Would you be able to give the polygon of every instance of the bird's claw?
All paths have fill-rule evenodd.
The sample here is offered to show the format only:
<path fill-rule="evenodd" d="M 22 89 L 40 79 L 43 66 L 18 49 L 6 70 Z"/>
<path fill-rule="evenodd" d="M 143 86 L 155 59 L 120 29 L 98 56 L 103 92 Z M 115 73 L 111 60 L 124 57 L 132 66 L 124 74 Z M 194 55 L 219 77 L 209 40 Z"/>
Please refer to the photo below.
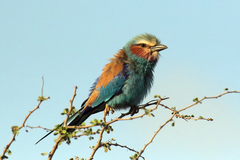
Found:
<path fill-rule="evenodd" d="M 109 115 L 109 111 L 111 111 L 112 115 L 114 112 L 113 108 L 109 106 L 106 104 L 105 109 L 104 111 L 106 115 Z"/>
<path fill-rule="evenodd" d="M 129 112 L 131 115 L 132 116 L 137 113 L 139 112 L 139 108 L 136 106 L 134 106 L 130 108 Z"/>

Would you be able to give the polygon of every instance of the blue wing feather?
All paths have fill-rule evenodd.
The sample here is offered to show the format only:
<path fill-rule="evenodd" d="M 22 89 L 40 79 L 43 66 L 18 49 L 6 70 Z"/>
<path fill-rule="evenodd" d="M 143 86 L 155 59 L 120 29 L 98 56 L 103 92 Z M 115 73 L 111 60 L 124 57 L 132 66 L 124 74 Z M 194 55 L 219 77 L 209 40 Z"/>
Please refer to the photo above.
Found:
<path fill-rule="evenodd" d="M 99 95 L 96 100 L 92 103 L 91 107 L 95 107 L 102 103 L 102 102 L 106 102 L 114 96 L 120 94 L 122 92 L 122 88 L 123 88 L 129 76 L 128 71 L 128 66 L 126 63 L 123 67 L 122 71 L 117 74 L 118 75 L 114 77 L 105 87 L 103 85 L 101 88 L 97 88 L 97 90 L 101 91 L 99 93 Z M 96 86 L 96 83 L 93 84 Z"/>

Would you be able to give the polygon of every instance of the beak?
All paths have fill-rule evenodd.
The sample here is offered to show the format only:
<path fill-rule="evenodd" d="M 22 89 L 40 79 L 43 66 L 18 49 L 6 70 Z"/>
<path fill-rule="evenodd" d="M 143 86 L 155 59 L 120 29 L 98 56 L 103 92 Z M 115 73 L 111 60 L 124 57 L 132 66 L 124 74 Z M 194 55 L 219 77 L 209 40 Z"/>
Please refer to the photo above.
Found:
<path fill-rule="evenodd" d="M 168 47 L 162 44 L 159 44 L 159 45 L 152 47 L 151 48 L 152 52 L 156 51 L 160 52 L 159 51 L 169 48 Z"/>

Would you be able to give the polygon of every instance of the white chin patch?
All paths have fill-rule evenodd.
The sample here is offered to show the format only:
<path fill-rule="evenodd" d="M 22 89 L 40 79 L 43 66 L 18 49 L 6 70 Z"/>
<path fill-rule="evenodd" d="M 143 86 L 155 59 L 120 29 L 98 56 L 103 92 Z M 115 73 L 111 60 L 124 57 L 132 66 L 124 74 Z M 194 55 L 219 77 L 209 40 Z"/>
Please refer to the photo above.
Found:
<path fill-rule="evenodd" d="M 157 54 L 160 54 L 156 51 L 151 54 L 153 55 L 149 55 L 148 60 L 149 61 L 156 61 L 157 60 L 159 55 Z"/>
<path fill-rule="evenodd" d="M 159 58 L 152 55 L 148 57 L 148 61 L 151 62 L 156 62 L 158 59 Z"/>

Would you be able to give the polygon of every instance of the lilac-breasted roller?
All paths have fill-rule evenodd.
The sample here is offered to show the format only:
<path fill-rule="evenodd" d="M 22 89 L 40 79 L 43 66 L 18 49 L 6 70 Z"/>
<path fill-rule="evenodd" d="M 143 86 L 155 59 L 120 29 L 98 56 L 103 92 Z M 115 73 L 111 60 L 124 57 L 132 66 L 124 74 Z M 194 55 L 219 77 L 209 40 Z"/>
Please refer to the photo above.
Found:
<path fill-rule="evenodd" d="M 86 101 L 83 102 L 81 109 L 76 113 L 69 118 L 68 125 L 73 126 L 82 124 L 89 116 L 95 113 L 102 111 L 107 107 L 114 109 L 120 109 L 130 107 L 134 107 L 138 105 L 144 98 L 150 90 L 153 82 L 153 71 L 159 58 L 159 51 L 163 50 L 168 47 L 162 44 L 154 35 L 148 34 L 143 34 L 133 38 L 117 53 L 103 69 L 103 71 L 91 88 L 89 96 Z M 51 133 L 50 133 L 37 142 L 37 143 Z M 68 130 L 71 132 L 72 130 Z"/>

